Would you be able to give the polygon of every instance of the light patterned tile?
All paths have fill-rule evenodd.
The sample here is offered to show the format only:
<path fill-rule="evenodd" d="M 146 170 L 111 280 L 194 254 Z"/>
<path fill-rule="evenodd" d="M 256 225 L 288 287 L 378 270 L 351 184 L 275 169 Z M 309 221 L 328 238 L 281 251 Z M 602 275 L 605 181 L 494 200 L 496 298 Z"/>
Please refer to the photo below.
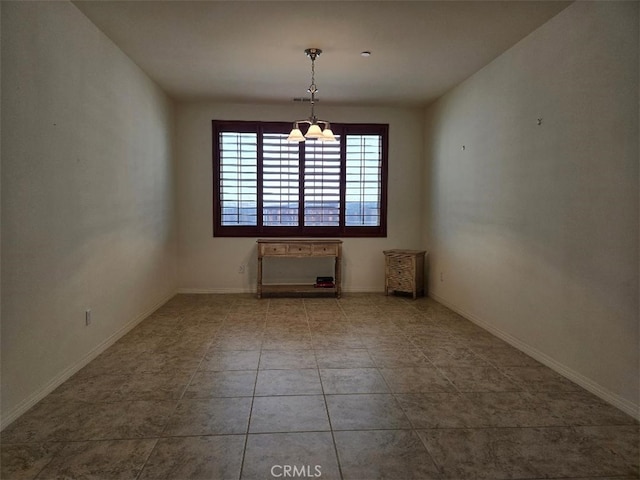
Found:
<path fill-rule="evenodd" d="M 543 476 L 553 478 L 576 476 L 608 476 L 637 474 L 637 462 L 634 468 L 624 457 L 609 449 L 603 447 L 601 439 L 585 430 L 579 431 L 572 428 L 558 427 L 554 428 L 529 428 L 521 429 L 521 436 L 528 447 L 528 459 Z"/>
<path fill-rule="evenodd" d="M 326 400 L 333 430 L 403 429 L 411 428 L 411 424 L 393 395 L 385 394 L 355 394 L 353 395 L 326 395 Z"/>
<path fill-rule="evenodd" d="M 375 367 L 375 366 L 366 349 L 323 349 L 319 350 L 316 350 L 317 363 L 319 368 L 366 368 Z"/>
<path fill-rule="evenodd" d="M 0 478 L 4 479 L 19 480 L 29 480 L 34 479 L 39 472 L 51 461 L 56 454 L 65 444 L 59 443 L 42 444 L 38 443 L 31 443 L 27 444 L 22 444 L 2 445 L 0 448 L 1 452 L 0 467 Z"/>
<path fill-rule="evenodd" d="M 168 422 L 162 436 L 189 436 L 212 435 L 239 434 L 246 433 L 249 420 L 252 399 L 248 397 L 239 397 L 235 398 L 225 397 L 223 398 L 189 399 L 185 399 L 180 402 Z"/>
<path fill-rule="evenodd" d="M 377 366 L 381 368 L 421 367 L 433 366 L 427 358 L 420 350 L 412 348 L 380 349 L 375 348 L 373 349 L 369 349 L 369 354 Z"/>
<path fill-rule="evenodd" d="M 365 347 L 369 349 L 402 349 L 407 347 L 410 343 L 407 337 L 402 334 L 391 335 L 387 334 L 383 335 L 373 335 L 369 332 L 365 335 L 361 335 L 360 340 Z"/>
<path fill-rule="evenodd" d="M 79 402 L 41 402 L 2 432 L 2 443 L 11 443 L 100 440 L 118 438 L 139 438 L 159 436 L 163 429 L 175 405 L 175 401 L 124 401 L 120 402 L 89 403 Z"/>
<path fill-rule="evenodd" d="M 490 424 L 485 411 L 479 408 L 465 395 L 458 393 L 421 393 L 419 394 L 396 394 L 397 400 L 414 428 L 420 429 L 427 428 L 457 428 L 486 427 Z"/>
<path fill-rule="evenodd" d="M 229 371 L 202 371 L 198 372 L 194 375 L 184 393 L 184 398 L 236 397 L 253 396 L 257 372 L 254 370 L 231 370 Z"/>
<path fill-rule="evenodd" d="M 266 350 L 261 353 L 260 362 L 260 369 L 290 369 L 313 368 L 317 368 L 316 356 L 313 350 Z"/>
<path fill-rule="evenodd" d="M 493 367 L 441 367 L 440 369 L 443 373 L 454 385 L 460 392 L 480 392 L 503 391 L 521 391 L 522 387 L 512 382 L 509 378 Z"/>
<path fill-rule="evenodd" d="M 307 395 L 322 394 L 322 387 L 317 369 L 283 369 L 279 370 L 259 370 L 255 391 L 255 396 L 294 395 Z"/>
<path fill-rule="evenodd" d="M 220 435 L 218 436 L 204 436 L 163 438 L 159 440 L 149 458 L 139 478 L 141 480 L 179 480 L 224 479 L 237 479 L 240 475 L 245 439 L 245 435 Z"/>
<path fill-rule="evenodd" d="M 533 392 L 540 391 L 577 391 L 582 390 L 582 388 L 545 366 L 507 367 L 500 366 L 499 370 L 503 373 L 514 383 L 518 385 L 524 390 Z"/>
<path fill-rule="evenodd" d="M 262 350 L 312 350 L 311 334 L 294 334 L 296 335 L 278 336 L 273 336 L 265 339 L 262 345 Z"/>
<path fill-rule="evenodd" d="M 584 390 L 579 391 L 575 391 L 536 392 L 535 396 L 542 401 L 546 402 L 553 413 L 561 419 L 564 425 L 575 426 L 608 425 L 637 425 L 638 423 L 635 419 L 613 406 Z"/>
<path fill-rule="evenodd" d="M 214 371 L 237 370 L 257 370 L 260 358 L 260 350 L 241 350 L 211 349 L 204 358 L 199 368 L 201 370 Z"/>
<path fill-rule="evenodd" d="M 360 336 L 351 333 L 347 334 L 323 333 L 314 333 L 312 336 L 313 347 L 317 350 L 338 349 L 362 349 L 364 346 L 360 339 Z"/>
<path fill-rule="evenodd" d="M 429 298 L 413 300 L 374 294 L 347 294 L 341 299 L 256 299 L 254 295 L 177 295 L 58 389 L 2 431 L 1 479 L 39 478 L 185 478 L 269 478 L 272 465 L 289 463 L 312 468 L 321 467 L 322 478 L 362 479 L 389 478 L 495 479 L 502 478 L 590 478 L 627 480 L 639 477 L 638 421 L 573 384 L 487 332 Z M 240 472 L 246 438 L 245 463 Z"/>
<path fill-rule="evenodd" d="M 142 373 L 159 374 L 165 374 L 168 372 L 179 373 L 177 372 L 193 373 L 197 368 L 201 361 L 204 354 L 204 349 L 203 351 L 190 353 L 184 351 L 169 353 L 143 352 L 141 356 L 137 358 L 137 365 L 132 373 L 138 374 Z"/>
<path fill-rule="evenodd" d="M 445 479 L 484 479 L 531 478 L 545 477 L 530 457 L 529 451 L 531 446 L 527 441 L 522 429 L 441 429 L 419 430 L 418 434 L 422 439 L 428 451 Z"/>
<path fill-rule="evenodd" d="M 288 396 L 254 397 L 249 433 L 267 433 L 309 431 L 326 431 L 330 429 L 324 397 L 320 395 L 308 395 L 304 396 Z"/>
<path fill-rule="evenodd" d="M 119 374 L 112 374 L 94 375 L 90 376 L 77 374 L 72 377 L 57 388 L 42 401 L 45 402 L 57 402 L 66 401 L 89 402 L 100 402 L 109 397 L 116 391 L 129 379 L 131 375 Z"/>
<path fill-rule="evenodd" d="M 531 427 L 560 426 L 564 425 L 563 419 L 551 409 L 548 403 L 542 400 L 534 394 L 530 394 L 526 392 L 481 392 L 477 393 L 464 393 L 465 397 L 473 404 L 475 410 L 483 412 L 487 427 Z"/>
<path fill-rule="evenodd" d="M 380 371 L 389 386 L 390 391 L 396 393 L 444 392 L 452 392 L 456 390 L 449 380 L 441 374 L 439 370 L 434 367 L 428 366 L 422 367 L 382 368 Z"/>
<path fill-rule="evenodd" d="M 502 367 L 538 367 L 542 365 L 531 357 L 511 346 L 503 346 L 501 347 L 474 347 L 474 352 L 485 359 L 488 362 L 495 366 Z"/>
<path fill-rule="evenodd" d="M 348 480 L 403 479 L 420 479 L 425 480 L 441 478 L 438 470 L 431 457 L 415 432 L 410 430 L 377 430 L 372 431 L 343 431 L 335 432 L 336 445 L 344 479 Z"/>
<path fill-rule="evenodd" d="M 345 369 L 321 369 L 320 373 L 325 394 L 366 393 L 388 393 L 389 389 L 378 369 L 374 368 L 361 368 Z"/>
<path fill-rule="evenodd" d="M 187 385 L 191 372 L 172 372 L 169 369 L 169 373 L 145 373 L 128 375 L 115 391 L 104 397 L 110 401 L 145 400 L 178 400 L 182 395 Z"/>
<path fill-rule="evenodd" d="M 628 475 L 633 476 L 636 478 L 640 477 L 640 425 L 624 425 L 622 426 L 607 426 L 577 427 L 574 429 L 580 438 L 587 438 L 601 447 L 608 453 L 620 459 L 620 461 L 626 464 L 628 468 Z"/>
<path fill-rule="evenodd" d="M 242 480 L 260 480 L 272 478 L 285 478 L 285 473 L 291 478 L 317 478 L 337 480 L 341 479 L 331 432 L 300 432 L 298 433 L 276 433 L 250 434 L 248 438 L 242 474 Z M 298 470 L 293 472 L 293 466 Z"/>
<path fill-rule="evenodd" d="M 136 478 L 156 443 L 156 439 L 139 439 L 137 440 L 112 440 L 66 443 L 54 458 L 39 474 L 37 478 L 48 479 L 81 479 L 86 478 L 124 480 Z"/>
<path fill-rule="evenodd" d="M 437 366 L 448 367 L 481 367 L 489 365 L 485 359 L 478 355 L 468 348 L 451 345 L 440 345 L 433 347 L 425 347 L 422 351 L 433 364 Z"/>
<path fill-rule="evenodd" d="M 252 351 L 259 350 L 262 346 L 263 340 L 261 335 L 242 335 L 242 336 L 234 334 L 219 334 L 213 338 L 209 352 L 212 350 L 229 350 L 234 351 L 239 350 Z"/>

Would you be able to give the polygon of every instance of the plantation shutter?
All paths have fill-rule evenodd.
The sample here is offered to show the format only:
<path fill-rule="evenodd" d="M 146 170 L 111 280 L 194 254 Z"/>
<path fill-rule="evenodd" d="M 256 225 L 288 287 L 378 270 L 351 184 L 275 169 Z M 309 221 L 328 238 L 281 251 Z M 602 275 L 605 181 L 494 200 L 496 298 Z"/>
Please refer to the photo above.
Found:
<path fill-rule="evenodd" d="M 263 226 L 297 226 L 299 222 L 299 197 L 300 173 L 299 144 L 286 141 L 288 135 L 279 133 L 264 133 L 262 145 L 262 180 Z"/>
<path fill-rule="evenodd" d="M 348 134 L 346 138 L 346 199 L 345 226 L 379 226 L 381 219 L 382 153 L 382 137 L 378 135 L 358 135 Z"/>
<path fill-rule="evenodd" d="M 340 151 L 340 136 L 336 135 L 336 142 L 307 141 L 305 145 L 304 180 L 304 226 L 338 226 L 340 222 L 340 170 L 341 166 Z"/>
<path fill-rule="evenodd" d="M 220 132 L 219 144 L 220 148 L 220 184 L 219 193 L 222 225 L 228 226 L 239 225 L 257 225 L 257 188 L 258 184 L 257 169 L 257 134 L 253 133 L 225 132 Z"/>

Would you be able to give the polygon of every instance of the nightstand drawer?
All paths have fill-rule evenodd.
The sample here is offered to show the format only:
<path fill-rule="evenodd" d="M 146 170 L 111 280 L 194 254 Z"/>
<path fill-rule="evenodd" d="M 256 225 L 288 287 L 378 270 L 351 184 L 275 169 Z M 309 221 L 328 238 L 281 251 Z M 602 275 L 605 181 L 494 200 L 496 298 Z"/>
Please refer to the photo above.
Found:
<path fill-rule="evenodd" d="M 392 276 L 388 277 L 387 285 L 389 289 L 394 290 L 405 292 L 413 292 L 414 288 L 414 284 L 411 279 L 400 277 Z"/>
<path fill-rule="evenodd" d="M 413 263 L 413 259 L 410 257 L 405 257 L 389 256 L 387 262 L 388 260 L 388 265 L 389 269 L 397 269 L 408 270 L 412 268 Z"/>

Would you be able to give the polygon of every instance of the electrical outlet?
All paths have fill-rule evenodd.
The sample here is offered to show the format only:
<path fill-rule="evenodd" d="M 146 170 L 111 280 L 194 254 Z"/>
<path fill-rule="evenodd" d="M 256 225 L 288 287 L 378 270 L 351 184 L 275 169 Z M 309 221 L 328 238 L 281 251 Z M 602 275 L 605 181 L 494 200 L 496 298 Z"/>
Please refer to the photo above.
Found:
<path fill-rule="evenodd" d="M 442 272 L 440 272 L 440 281 L 443 282 L 444 282 L 444 273 Z"/>
<path fill-rule="evenodd" d="M 238 269 L 238 273 L 241 274 L 245 273 L 245 266 L 246 265 L 243 264 L 239 265 Z"/>
<path fill-rule="evenodd" d="M 91 310 L 89 309 L 85 311 L 85 325 L 87 326 L 91 325 L 92 321 L 92 319 Z"/>

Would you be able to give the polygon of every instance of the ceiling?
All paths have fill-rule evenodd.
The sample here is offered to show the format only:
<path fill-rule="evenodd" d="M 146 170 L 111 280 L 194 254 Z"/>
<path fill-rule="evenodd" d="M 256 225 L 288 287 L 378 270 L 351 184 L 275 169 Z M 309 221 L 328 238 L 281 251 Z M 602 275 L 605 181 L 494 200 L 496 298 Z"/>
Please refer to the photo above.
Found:
<path fill-rule="evenodd" d="M 324 50 L 315 63 L 319 99 L 324 103 L 347 105 L 426 105 L 474 73 L 566 7 L 571 2 L 555 1 L 271 1 L 153 1 L 73 1 L 76 6 L 172 97 L 181 100 L 205 99 L 241 102 L 291 102 L 294 97 L 305 97 L 310 83 L 311 63 L 304 53 L 305 48 L 314 47 Z M 366 59 L 359 54 L 366 49 L 372 55 Z"/>

